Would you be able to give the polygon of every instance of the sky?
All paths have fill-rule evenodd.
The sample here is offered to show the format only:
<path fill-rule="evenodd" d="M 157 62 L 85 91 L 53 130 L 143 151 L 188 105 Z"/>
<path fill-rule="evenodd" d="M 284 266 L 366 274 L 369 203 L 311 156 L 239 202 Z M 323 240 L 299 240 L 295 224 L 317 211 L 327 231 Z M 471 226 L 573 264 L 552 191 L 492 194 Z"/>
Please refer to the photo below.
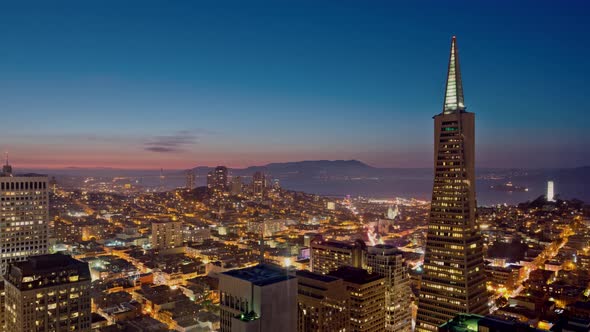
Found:
<path fill-rule="evenodd" d="M 106 167 L 152 169 L 181 169 L 198 165 L 242 167 L 277 162 L 322 159 L 357 159 L 378 167 L 432 167 L 433 154 L 433 115 L 441 112 L 451 36 L 457 36 L 467 110 L 476 114 L 476 163 L 478 167 L 554 168 L 590 165 L 590 4 L 586 1 L 390 1 L 282 1 L 16 1 L 0 3 L 0 150 L 7 151 L 14 168 Z"/>

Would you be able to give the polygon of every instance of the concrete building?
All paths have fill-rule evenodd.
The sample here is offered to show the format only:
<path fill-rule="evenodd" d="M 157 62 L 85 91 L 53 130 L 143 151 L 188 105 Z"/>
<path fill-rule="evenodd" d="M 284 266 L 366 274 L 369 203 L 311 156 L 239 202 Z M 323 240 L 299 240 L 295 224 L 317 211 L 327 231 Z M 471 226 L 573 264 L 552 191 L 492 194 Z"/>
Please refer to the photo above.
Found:
<path fill-rule="evenodd" d="M 489 312 L 484 270 L 483 243 L 479 226 L 476 219 L 475 176 L 475 136 L 474 132 L 475 116 L 465 110 L 463 91 L 456 38 L 452 37 L 444 105 L 441 113 L 435 116 L 434 168 L 435 172 L 429 224 L 428 228 L 425 254 L 418 309 L 416 331 L 436 331 L 438 326 L 461 313 L 485 314 Z"/>
<path fill-rule="evenodd" d="M 219 195 L 223 193 L 227 190 L 228 184 L 228 171 L 227 167 L 223 166 L 217 166 L 214 170 L 210 171 L 207 176 L 207 186 L 210 192 L 215 195 Z"/>
<path fill-rule="evenodd" d="M 0 175 L 0 273 L 5 274 L 10 263 L 23 261 L 29 256 L 45 254 L 48 252 L 48 222 L 49 218 L 48 197 L 48 177 L 44 175 L 32 174 L 14 175 L 11 167 L 8 163 L 3 167 L 3 171 Z"/>
<path fill-rule="evenodd" d="M 360 268 L 366 267 L 366 245 L 362 240 L 358 240 L 352 243 L 341 242 L 337 241 L 325 241 L 322 239 L 316 239 L 311 241 L 311 263 L 312 271 L 317 273 L 326 274 L 343 266 L 350 266 Z"/>
<path fill-rule="evenodd" d="M 335 271 L 330 272 L 329 276 L 331 276 L 343 279 L 349 298 L 350 326 L 346 331 L 359 332 L 380 332 L 384 330 L 385 322 L 385 282 L 384 278 L 377 274 L 371 273 L 359 268 L 344 266 Z"/>
<path fill-rule="evenodd" d="M 69 256 L 59 254 L 30 257 L 27 261 L 12 263 L 9 267 L 5 281 L 5 299 L 6 331 L 19 332 L 42 331 L 91 331 L 91 306 L 90 291 L 91 278 L 88 264 L 74 259 Z"/>
<path fill-rule="evenodd" d="M 186 175 L 186 186 L 185 186 L 187 190 L 193 190 L 195 187 L 196 182 L 196 178 L 195 171 L 191 169 L 192 170 L 187 170 Z"/>
<path fill-rule="evenodd" d="M 295 332 L 297 328 L 297 279 L 285 270 L 276 266 L 267 264 L 260 264 L 252 267 L 228 271 L 221 274 L 219 280 L 221 332 L 277 331 L 284 332 Z"/>
<path fill-rule="evenodd" d="M 232 180 L 230 184 L 230 193 L 233 195 L 238 195 L 242 194 L 243 189 L 243 185 L 242 178 L 239 176 L 234 176 L 236 177 L 232 177 Z"/>
<path fill-rule="evenodd" d="M 555 200 L 554 195 L 554 182 L 552 181 L 548 181 L 547 184 L 547 191 L 546 196 L 547 202 L 554 202 Z"/>
<path fill-rule="evenodd" d="M 385 284 L 385 331 L 398 332 L 411 332 L 412 328 L 411 295 L 410 280 L 408 271 L 401 252 L 397 248 L 387 245 L 377 245 L 372 247 L 368 247 L 367 261 L 368 271 L 383 276 Z"/>
<path fill-rule="evenodd" d="M 343 279 L 302 270 L 296 272 L 298 287 L 298 315 L 297 332 L 335 332 L 348 331 L 350 322 L 349 306 L 349 295 L 346 288 Z"/>
<path fill-rule="evenodd" d="M 262 199 L 264 196 L 266 191 L 267 183 L 266 178 L 263 172 L 257 172 L 253 174 L 252 187 L 252 193 L 254 197 L 258 199 Z"/>
<path fill-rule="evenodd" d="M 286 219 L 268 219 L 270 220 L 258 221 L 252 221 L 248 222 L 247 227 L 247 231 L 251 233 L 258 234 L 262 234 L 266 237 L 270 237 L 280 232 L 284 231 L 288 229 L 287 224 L 290 221 Z"/>
<path fill-rule="evenodd" d="M 152 222 L 152 228 L 151 245 L 153 249 L 168 249 L 181 247 L 183 244 L 183 233 L 182 222 L 178 221 L 167 220 L 163 221 L 156 221 Z"/>

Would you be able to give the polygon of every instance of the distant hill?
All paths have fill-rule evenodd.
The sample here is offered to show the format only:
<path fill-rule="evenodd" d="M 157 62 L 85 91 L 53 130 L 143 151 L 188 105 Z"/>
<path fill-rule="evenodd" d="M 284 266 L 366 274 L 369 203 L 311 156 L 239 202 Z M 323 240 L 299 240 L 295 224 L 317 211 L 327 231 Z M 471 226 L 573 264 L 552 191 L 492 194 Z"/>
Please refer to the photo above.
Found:
<path fill-rule="evenodd" d="M 233 176 L 243 176 L 248 177 L 258 171 L 264 172 L 277 178 L 303 178 L 307 179 L 312 178 L 369 178 L 395 176 L 397 175 L 408 176 L 414 175 L 419 176 L 432 173 L 431 169 L 389 168 L 377 168 L 357 160 L 313 160 L 309 161 L 305 161 L 278 163 L 272 163 L 261 166 L 253 166 L 245 168 L 234 168 L 229 170 Z M 195 167 L 193 170 L 200 174 L 205 174 L 213 169 L 213 167 Z"/>
<path fill-rule="evenodd" d="M 279 163 L 272 163 L 262 166 L 255 166 L 239 169 L 235 168 L 230 170 L 233 176 L 250 176 L 257 171 L 261 171 L 277 177 L 290 176 L 314 177 L 331 175 L 336 176 L 354 176 L 370 174 L 378 169 L 356 160 L 319 160 L 315 161 L 306 161 Z M 212 167 L 197 167 L 193 169 L 200 174 L 206 173 L 214 168 Z"/>
<path fill-rule="evenodd" d="M 431 196 L 433 177 L 433 168 L 381 168 L 372 166 L 357 160 L 310 160 L 305 161 L 278 163 L 242 168 L 234 168 L 229 170 L 231 176 L 242 176 L 247 184 L 255 171 L 262 171 L 272 178 L 279 180 L 282 187 L 289 189 L 330 196 L 359 195 L 374 197 L 388 197 L 397 196 L 418 198 L 428 200 Z M 476 188 L 478 203 L 484 205 L 503 203 L 515 204 L 533 200 L 546 192 L 547 181 L 552 180 L 555 184 L 555 193 L 564 199 L 576 198 L 590 203 L 590 166 L 573 168 L 549 169 L 494 169 L 478 168 Z M 186 170 L 164 170 L 165 180 L 160 179 L 160 170 L 127 170 L 103 168 L 69 168 L 65 169 L 18 169 L 19 173 L 28 172 L 41 173 L 56 176 L 58 181 L 76 182 L 69 177 L 127 177 L 144 186 L 161 188 L 163 183 L 166 189 L 171 189 L 184 186 L 186 182 Z M 514 185 L 528 188 L 527 192 L 506 192 L 490 189 L 492 185 L 504 184 L 511 181 Z M 205 185 L 207 173 L 214 167 L 195 167 L 198 186 Z"/>

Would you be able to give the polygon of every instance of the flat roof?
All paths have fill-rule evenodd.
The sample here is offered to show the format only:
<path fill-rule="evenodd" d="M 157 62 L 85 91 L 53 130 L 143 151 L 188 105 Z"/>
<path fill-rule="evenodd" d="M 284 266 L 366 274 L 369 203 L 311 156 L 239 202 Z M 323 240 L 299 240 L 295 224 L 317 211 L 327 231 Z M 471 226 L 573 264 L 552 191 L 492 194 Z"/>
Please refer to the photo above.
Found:
<path fill-rule="evenodd" d="M 29 173 L 17 174 L 12 174 L 0 173 L 0 178 L 18 178 L 25 177 L 23 178 L 36 177 L 48 177 L 48 175 L 46 174 Z"/>
<path fill-rule="evenodd" d="M 293 276 L 288 274 L 288 271 L 277 266 L 263 263 L 255 266 L 241 269 L 232 270 L 222 273 L 225 275 L 251 282 L 253 284 L 259 286 L 263 286 L 296 278 Z"/>
<path fill-rule="evenodd" d="M 329 273 L 330 276 L 334 276 L 342 279 L 347 282 L 358 284 L 364 284 L 376 281 L 384 278 L 378 274 L 370 273 L 366 270 L 360 268 L 356 268 L 347 266 L 343 266 L 336 270 Z"/>
<path fill-rule="evenodd" d="M 305 270 L 300 270 L 296 271 L 296 276 L 305 278 L 312 279 L 324 282 L 331 282 L 339 280 L 339 278 L 337 277 L 316 273 Z"/>

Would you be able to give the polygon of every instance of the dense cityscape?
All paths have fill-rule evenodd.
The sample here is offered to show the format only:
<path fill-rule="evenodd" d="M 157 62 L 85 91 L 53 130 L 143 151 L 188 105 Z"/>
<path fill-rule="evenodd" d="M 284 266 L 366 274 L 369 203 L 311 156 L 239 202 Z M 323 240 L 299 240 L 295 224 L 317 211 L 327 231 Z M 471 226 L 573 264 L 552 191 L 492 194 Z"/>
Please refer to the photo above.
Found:
<path fill-rule="evenodd" d="M 590 326 L 590 207 L 579 200 L 563 200 L 554 192 L 555 184 L 549 180 L 546 193 L 539 193 L 539 199 L 518 204 L 475 208 L 473 114 L 465 111 L 456 37 L 452 39 L 443 112 L 435 117 L 435 171 L 432 201 L 355 197 L 335 198 L 284 189 L 278 179 L 259 171 L 247 179 L 231 175 L 227 167 L 219 166 L 205 174 L 207 186 L 197 187 L 195 170 L 185 171 L 186 185 L 174 190 L 145 190 L 126 178 L 101 179 L 88 177 L 66 187 L 51 176 L 17 173 L 7 159 L 0 176 L 2 209 L 1 266 L 4 277 L 0 318 L 4 331 L 342 331 L 588 331 Z"/>
<path fill-rule="evenodd" d="M 461 1 L 404 3 L 393 1 L 291 2 L 107 2 L 0 4 L 3 50 L 0 56 L 0 149 L 5 153 L 0 165 L 0 332 L 590 332 L 590 179 L 587 99 L 589 11 L 587 3 L 518 0 L 512 5 Z"/>

